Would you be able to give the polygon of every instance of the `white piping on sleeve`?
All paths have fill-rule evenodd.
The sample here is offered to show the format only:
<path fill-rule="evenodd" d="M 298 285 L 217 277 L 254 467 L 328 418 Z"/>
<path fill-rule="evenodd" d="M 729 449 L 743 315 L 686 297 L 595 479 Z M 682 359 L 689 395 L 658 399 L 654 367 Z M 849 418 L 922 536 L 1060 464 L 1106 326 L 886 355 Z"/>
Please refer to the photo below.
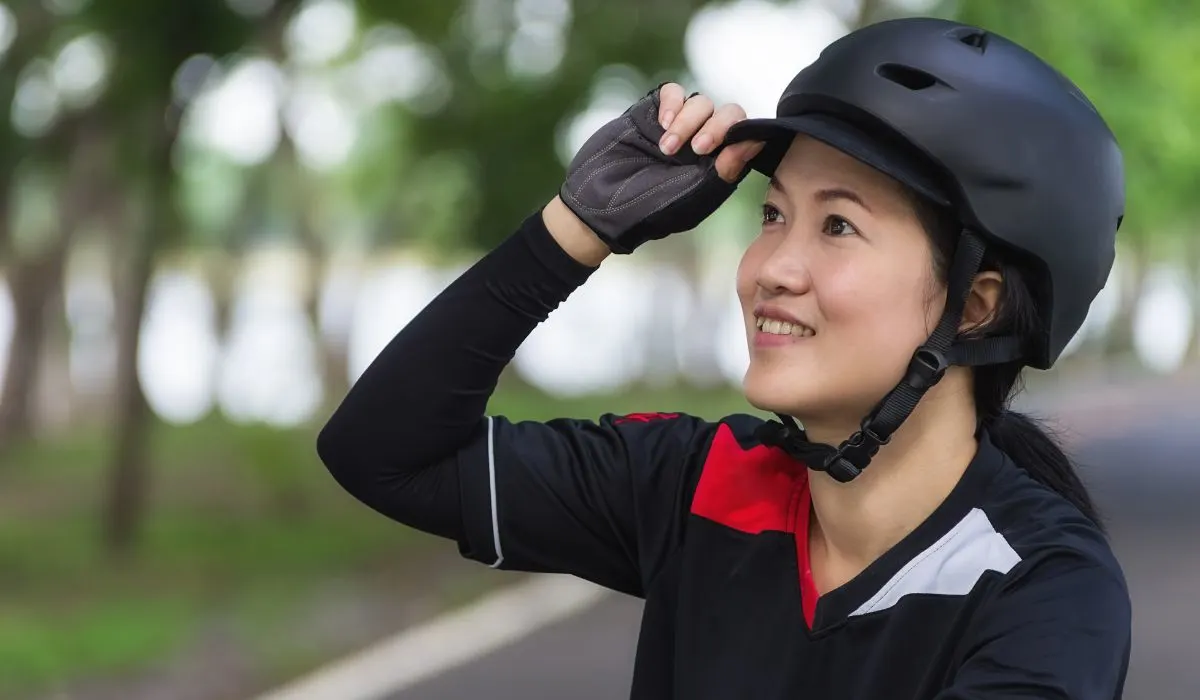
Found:
<path fill-rule="evenodd" d="M 494 437 L 494 423 L 492 417 L 488 415 L 488 462 L 490 489 L 491 508 L 494 548 L 497 558 L 490 568 L 497 568 L 503 563 L 503 555 L 501 547 L 498 519 L 496 479 Z"/>

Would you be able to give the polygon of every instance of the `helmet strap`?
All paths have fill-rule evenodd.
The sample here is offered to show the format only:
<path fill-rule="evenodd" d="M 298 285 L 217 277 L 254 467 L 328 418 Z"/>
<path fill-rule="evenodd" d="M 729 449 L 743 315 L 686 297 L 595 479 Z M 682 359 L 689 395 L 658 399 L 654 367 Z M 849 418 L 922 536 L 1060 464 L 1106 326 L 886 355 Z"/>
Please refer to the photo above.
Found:
<path fill-rule="evenodd" d="M 964 229 L 949 272 L 947 305 L 937 327 L 926 342 L 916 350 L 903 380 L 883 398 L 862 422 L 859 429 L 838 447 L 808 441 L 804 431 L 792 417 L 778 414 L 781 423 L 768 422 L 758 434 L 763 443 L 783 448 L 789 455 L 816 470 L 826 472 L 839 482 L 848 482 L 858 477 L 881 447 L 889 442 L 893 433 L 911 414 L 924 394 L 941 380 L 949 365 L 978 365 L 1008 362 L 1022 356 L 1020 340 L 1015 337 L 1003 337 L 954 343 L 965 306 L 986 249 L 984 240 L 969 230 Z"/>

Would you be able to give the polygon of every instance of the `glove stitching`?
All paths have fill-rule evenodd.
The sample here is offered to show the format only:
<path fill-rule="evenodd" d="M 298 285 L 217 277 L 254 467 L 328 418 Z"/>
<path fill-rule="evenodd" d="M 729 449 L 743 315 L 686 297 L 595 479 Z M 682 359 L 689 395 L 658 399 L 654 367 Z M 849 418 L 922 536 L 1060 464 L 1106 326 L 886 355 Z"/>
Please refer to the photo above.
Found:
<path fill-rule="evenodd" d="M 664 202 L 646 216 L 651 216 L 658 213 L 672 204 L 681 198 L 686 196 L 695 190 L 706 181 L 703 177 L 691 185 Z"/>
<path fill-rule="evenodd" d="M 593 208 L 580 203 L 581 208 L 591 213 L 613 213 L 621 211 L 637 204 L 656 193 L 663 188 L 670 185 L 694 176 L 695 172 L 686 172 L 680 175 L 663 182 L 632 200 L 620 206 L 602 209 Z M 678 198 L 676 195 L 671 201 Z"/>
<path fill-rule="evenodd" d="M 610 208 L 614 206 L 618 198 L 629 184 L 640 172 L 635 172 L 627 178 L 625 180 L 619 188 L 614 192 L 607 205 Z M 633 160 L 638 160 L 642 162 L 656 163 L 658 161 L 648 158 L 643 159 L 630 159 Z"/>
<path fill-rule="evenodd" d="M 636 128 L 631 125 L 630 128 L 623 132 L 610 143 L 602 149 L 593 155 L 580 165 L 571 173 L 570 177 L 574 177 L 589 164 L 606 153 L 617 145 L 626 137 L 630 134 L 636 132 Z"/>
<path fill-rule="evenodd" d="M 602 165 L 590 174 L 575 190 L 575 196 L 578 197 L 587 184 L 598 175 L 608 169 L 617 165 L 629 163 L 654 163 L 659 161 L 654 159 L 645 157 L 630 157 L 621 159 Z"/>

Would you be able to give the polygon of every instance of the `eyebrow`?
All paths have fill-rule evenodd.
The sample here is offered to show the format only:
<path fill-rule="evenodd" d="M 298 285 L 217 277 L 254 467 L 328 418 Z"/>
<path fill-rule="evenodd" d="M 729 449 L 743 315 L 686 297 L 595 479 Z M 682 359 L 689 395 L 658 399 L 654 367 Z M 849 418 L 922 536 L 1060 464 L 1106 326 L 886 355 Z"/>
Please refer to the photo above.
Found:
<path fill-rule="evenodd" d="M 818 201 L 824 203 L 836 200 L 846 200 L 856 204 L 868 212 L 872 211 L 860 195 L 852 190 L 846 188 L 836 187 L 821 189 L 814 193 L 814 198 Z M 769 186 L 777 190 L 786 196 L 788 194 L 786 190 L 783 186 L 776 178 L 772 176 L 769 181 Z"/>

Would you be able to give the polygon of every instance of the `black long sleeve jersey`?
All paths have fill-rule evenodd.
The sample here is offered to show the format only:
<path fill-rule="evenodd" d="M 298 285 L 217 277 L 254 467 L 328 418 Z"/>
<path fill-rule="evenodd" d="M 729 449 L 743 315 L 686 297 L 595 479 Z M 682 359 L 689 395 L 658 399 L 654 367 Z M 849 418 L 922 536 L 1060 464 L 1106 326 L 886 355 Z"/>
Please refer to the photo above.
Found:
<path fill-rule="evenodd" d="M 484 413 L 501 371 L 525 337 L 593 271 L 567 256 L 548 233 L 539 213 L 448 287 L 393 339 L 355 385 L 319 435 L 318 452 L 336 480 L 360 501 L 401 523 L 455 540 L 463 556 L 500 569 L 571 574 L 646 600 L 630 697 L 636 700 L 756 698 L 997 700 L 1011 698 L 1120 699 L 1130 652 L 1131 606 L 1124 578 L 1101 532 L 1062 497 L 1034 481 L 981 433 L 979 450 L 956 489 L 927 520 L 852 581 L 819 595 L 809 569 L 807 532 L 810 509 L 807 470 L 777 449 L 755 442 L 756 417 L 736 414 L 714 422 L 683 413 L 607 415 L 591 420 L 515 421 Z"/>

